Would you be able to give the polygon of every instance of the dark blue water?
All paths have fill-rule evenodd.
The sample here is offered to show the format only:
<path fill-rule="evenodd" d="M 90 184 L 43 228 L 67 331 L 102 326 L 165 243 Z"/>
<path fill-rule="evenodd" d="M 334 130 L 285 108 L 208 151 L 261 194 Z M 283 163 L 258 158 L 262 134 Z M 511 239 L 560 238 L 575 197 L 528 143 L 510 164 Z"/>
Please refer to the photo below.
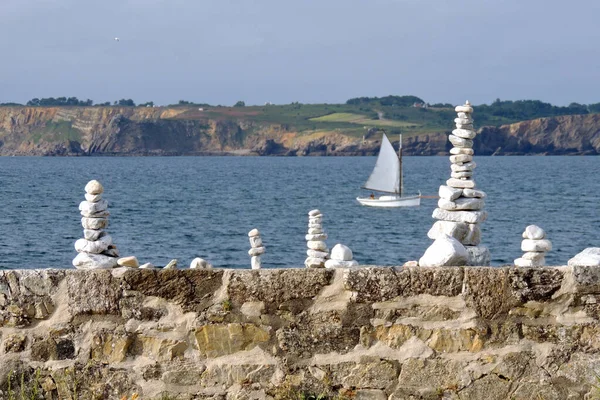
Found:
<path fill-rule="evenodd" d="M 71 268 L 71 261 L 76 255 L 73 244 L 82 234 L 78 205 L 84 198 L 84 186 L 90 179 L 99 179 L 105 187 L 104 198 L 109 201 L 111 213 L 109 231 L 123 256 L 134 255 L 141 261 L 163 266 L 174 257 L 185 267 L 195 257 L 203 257 L 218 267 L 249 268 L 247 232 L 256 227 L 261 231 L 267 252 L 263 259 L 263 267 L 301 267 L 306 256 L 307 211 L 318 207 L 324 214 L 324 227 L 329 236 L 327 242 L 330 248 L 337 243 L 349 245 L 360 264 L 396 265 L 419 258 L 431 243 L 426 234 L 434 221 L 430 216 L 438 200 L 424 199 L 420 208 L 377 209 L 358 206 L 355 199 L 375 162 L 375 157 L 298 158 L 218 157 L 62 158 L 0 157 L 0 268 Z M 490 217 L 482 226 L 483 243 L 491 249 L 493 266 L 510 263 L 520 255 L 521 232 L 528 224 L 536 224 L 545 229 L 555 248 L 547 255 L 547 265 L 565 264 L 570 257 L 587 247 L 600 245 L 600 157 L 476 157 L 475 179 L 478 187 L 488 193 L 486 208 Z M 433 195 L 450 174 L 448 157 L 405 157 L 405 191 Z"/>

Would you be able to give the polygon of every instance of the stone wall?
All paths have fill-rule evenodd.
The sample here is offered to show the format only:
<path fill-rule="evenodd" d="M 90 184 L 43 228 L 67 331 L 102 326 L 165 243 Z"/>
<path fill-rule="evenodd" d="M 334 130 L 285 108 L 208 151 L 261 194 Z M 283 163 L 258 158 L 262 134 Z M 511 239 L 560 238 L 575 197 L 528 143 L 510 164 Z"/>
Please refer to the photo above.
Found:
<path fill-rule="evenodd" d="M 154 270 L 122 269 L 89 271 L 57 270 L 0 271 L 0 399 L 10 399 L 11 394 L 36 390 L 47 399 L 118 399 L 138 393 L 140 399 L 453 399 L 569 399 L 592 398 L 600 393 L 594 387 L 600 374 L 600 269 L 587 267 L 505 268 L 372 268 L 347 270 L 309 269 L 253 270 Z"/>

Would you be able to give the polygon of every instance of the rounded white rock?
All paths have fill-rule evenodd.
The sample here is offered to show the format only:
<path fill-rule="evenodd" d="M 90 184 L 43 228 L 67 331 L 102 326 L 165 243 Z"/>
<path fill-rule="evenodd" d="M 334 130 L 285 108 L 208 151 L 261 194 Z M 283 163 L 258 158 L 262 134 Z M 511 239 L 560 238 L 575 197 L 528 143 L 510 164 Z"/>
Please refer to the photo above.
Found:
<path fill-rule="evenodd" d="M 450 154 L 455 155 L 472 155 L 474 154 L 474 150 L 471 148 L 466 148 L 454 147 L 450 149 Z"/>
<path fill-rule="evenodd" d="M 440 198 L 438 202 L 438 207 L 445 210 L 449 211 L 462 210 L 466 210 L 470 211 L 483 209 L 485 204 L 483 199 L 477 198 L 468 198 L 462 197 L 453 201 L 449 201 L 445 199 Z"/>
<path fill-rule="evenodd" d="M 211 269 L 214 267 L 209 262 L 201 258 L 197 257 L 198 258 L 194 258 L 190 264 L 190 269 Z"/>
<path fill-rule="evenodd" d="M 99 230 L 108 227 L 108 219 L 104 218 L 94 218 L 82 217 L 81 220 L 82 226 L 84 229 Z"/>
<path fill-rule="evenodd" d="M 309 249 L 322 251 L 326 251 L 328 250 L 325 242 L 321 241 L 308 241 L 307 244 L 307 246 Z"/>
<path fill-rule="evenodd" d="M 473 146 L 473 141 L 468 139 L 464 139 L 457 136 L 451 134 L 450 136 L 449 134 L 449 141 L 452 143 L 454 147 L 463 148 L 472 148 Z"/>
<path fill-rule="evenodd" d="M 450 179 L 446 181 L 446 185 L 451 187 L 465 189 L 465 188 L 469 188 L 471 189 L 475 187 L 475 182 L 472 180 L 468 179 L 464 179 L 450 178 Z"/>
<path fill-rule="evenodd" d="M 105 269 L 114 268 L 118 266 L 117 262 L 117 258 L 108 256 L 101 254 L 92 254 L 81 252 L 74 258 L 72 263 L 75 268 L 80 269 Z"/>
<path fill-rule="evenodd" d="M 320 210 L 316 209 L 309 211 L 308 215 L 310 216 L 314 216 L 319 215 L 321 214 Z"/>
<path fill-rule="evenodd" d="M 354 268 L 358 267 L 358 262 L 353 260 L 347 261 L 337 260 L 331 259 L 326 261 L 325 262 L 325 268 Z"/>
<path fill-rule="evenodd" d="M 577 254 L 572 258 L 568 260 L 568 266 L 600 266 L 600 247 L 591 247 L 585 249 L 581 252 Z"/>
<path fill-rule="evenodd" d="M 253 257 L 254 256 L 258 256 L 264 254 L 266 250 L 265 249 L 264 247 L 258 247 L 256 248 L 251 248 L 248 252 L 249 256 Z"/>
<path fill-rule="evenodd" d="M 462 189 L 458 188 L 454 188 L 449 186 L 441 185 L 438 192 L 439 197 L 447 200 L 452 201 L 458 198 L 462 195 Z"/>
<path fill-rule="evenodd" d="M 85 199 L 89 202 L 94 202 L 92 203 L 98 202 L 102 199 L 102 195 L 100 194 L 93 195 L 91 194 L 86 193 L 85 195 Z"/>
<path fill-rule="evenodd" d="M 85 192 L 92 195 L 97 195 L 103 193 L 103 187 L 101 183 L 99 181 L 95 180 L 91 180 L 86 184 L 85 188 Z"/>
<path fill-rule="evenodd" d="M 120 258 L 117 260 L 117 264 L 122 267 L 137 268 L 139 267 L 139 263 L 136 257 L 134 256 L 130 256 L 126 257 Z"/>
<path fill-rule="evenodd" d="M 309 224 L 322 224 L 322 218 L 320 217 L 311 218 L 313 217 L 309 218 Z"/>
<path fill-rule="evenodd" d="M 461 106 L 456 106 L 455 108 L 455 112 L 471 113 L 473 112 L 473 108 L 471 106 L 467 105 L 463 105 Z"/>
<path fill-rule="evenodd" d="M 309 228 L 308 230 L 308 234 L 318 234 L 323 233 L 323 231 L 322 227 L 320 228 Z"/>
<path fill-rule="evenodd" d="M 535 240 L 540 239 L 544 239 L 546 235 L 544 230 L 538 226 L 534 225 L 530 225 L 525 228 L 525 230 L 521 236 L 525 239 L 531 239 Z"/>
<path fill-rule="evenodd" d="M 249 241 L 252 248 L 257 248 L 262 246 L 263 242 L 262 243 L 262 238 L 259 236 L 251 236 L 253 237 L 249 237 Z"/>
<path fill-rule="evenodd" d="M 78 239 L 74 245 L 77 252 L 83 252 L 95 254 L 99 254 L 107 250 L 112 243 L 112 239 L 110 235 L 106 235 L 95 241 L 89 241 L 85 239 Z"/>
<path fill-rule="evenodd" d="M 258 229 L 252 229 L 248 234 L 249 237 L 252 237 L 260 235 L 260 231 L 259 233 Z"/>
<path fill-rule="evenodd" d="M 544 266 L 545 264 L 545 257 L 542 257 L 542 258 L 535 260 L 520 258 L 514 260 L 514 265 L 518 267 L 535 267 Z"/>
<path fill-rule="evenodd" d="M 262 267 L 261 257 L 259 256 L 254 256 L 252 257 L 251 258 L 251 269 L 261 269 Z"/>
<path fill-rule="evenodd" d="M 353 256 L 352 252 L 350 248 L 342 244 L 337 244 L 332 248 L 330 257 L 332 260 L 345 261 L 351 261 L 353 257 Z"/>
<path fill-rule="evenodd" d="M 163 268 L 166 269 L 177 269 L 178 260 L 177 259 L 173 259 Z"/>
<path fill-rule="evenodd" d="M 467 264 L 468 258 L 468 254 L 466 249 L 458 240 L 446 235 L 442 235 L 426 250 L 424 254 L 419 260 L 419 267 L 426 267 L 457 266 L 463 266 Z"/>
<path fill-rule="evenodd" d="M 471 118 L 455 118 L 454 120 L 455 124 L 460 125 L 469 125 L 473 124 L 473 119 Z"/>
<path fill-rule="evenodd" d="M 307 252 L 306 251 L 308 257 L 317 258 L 322 258 L 324 259 L 328 257 L 329 253 L 324 251 L 320 251 L 316 250 L 308 249 Z"/>
<path fill-rule="evenodd" d="M 468 154 L 456 154 L 458 155 L 453 155 L 449 157 L 449 158 L 451 162 L 456 164 L 461 163 L 467 163 L 472 161 L 473 160 L 473 156 Z"/>
<path fill-rule="evenodd" d="M 476 132 L 472 130 L 460 129 L 456 129 L 452 131 L 452 135 L 465 139 L 474 139 L 476 136 Z"/>
<path fill-rule="evenodd" d="M 322 234 L 309 234 L 305 235 L 305 240 L 307 241 L 326 240 L 328 237 L 328 235 L 324 233 L 320 233 Z"/>
<path fill-rule="evenodd" d="M 552 250 L 552 245 L 550 241 L 546 239 L 540 239 L 536 240 L 530 239 L 524 239 L 521 244 L 521 250 L 525 252 L 546 252 Z"/>
<path fill-rule="evenodd" d="M 464 188 L 466 189 L 463 189 L 463 195 L 464 197 L 475 198 L 481 198 L 483 199 L 487 197 L 486 193 L 480 190 L 468 188 Z"/>
<path fill-rule="evenodd" d="M 97 230 L 85 229 L 83 231 L 84 235 L 84 239 L 91 241 L 94 241 L 101 237 L 106 235 L 106 232 L 101 230 Z"/>
<path fill-rule="evenodd" d="M 451 171 L 456 172 L 469 171 L 473 171 L 476 167 L 476 163 L 474 162 L 468 162 L 470 163 L 458 164 L 451 164 Z"/>
<path fill-rule="evenodd" d="M 461 179 L 462 178 L 469 178 L 473 176 L 473 172 L 471 171 L 462 171 L 458 172 L 452 171 L 451 174 L 451 178 Z"/>
<path fill-rule="evenodd" d="M 152 269 L 157 268 L 151 263 L 147 263 L 140 265 L 139 269 Z"/>
<path fill-rule="evenodd" d="M 545 252 L 525 252 L 521 258 L 524 259 L 529 260 L 538 261 L 545 258 Z"/>
<path fill-rule="evenodd" d="M 473 224 L 484 222 L 487 218 L 487 211 L 450 211 L 444 210 L 440 208 L 436 208 L 431 216 L 435 219 L 445 221 L 459 222 L 463 222 Z"/>

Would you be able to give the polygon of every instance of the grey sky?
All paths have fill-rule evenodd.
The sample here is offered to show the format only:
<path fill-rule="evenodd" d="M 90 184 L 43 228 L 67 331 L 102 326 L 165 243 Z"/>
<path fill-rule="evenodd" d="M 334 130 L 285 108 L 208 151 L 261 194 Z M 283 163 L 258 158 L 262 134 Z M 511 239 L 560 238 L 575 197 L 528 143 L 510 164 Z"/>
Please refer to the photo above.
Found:
<path fill-rule="evenodd" d="M 596 0 L 454 0 L 77 0 L 0 0 L 0 102 L 24 102 L 34 97 L 74 96 L 99 102 L 128 98 L 165 104 L 184 100 L 230 105 L 241 99 L 248 104 L 303 102 L 341 102 L 356 96 L 415 95 L 429 102 L 459 103 L 469 98 L 474 104 L 489 103 L 496 99 L 538 99 L 558 104 L 600 102 L 600 2 Z"/>

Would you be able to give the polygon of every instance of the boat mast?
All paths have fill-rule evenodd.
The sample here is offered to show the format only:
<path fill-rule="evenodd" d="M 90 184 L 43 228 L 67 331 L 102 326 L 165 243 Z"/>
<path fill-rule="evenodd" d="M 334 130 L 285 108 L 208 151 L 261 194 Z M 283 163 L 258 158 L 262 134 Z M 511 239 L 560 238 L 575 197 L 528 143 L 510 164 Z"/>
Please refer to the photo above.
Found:
<path fill-rule="evenodd" d="M 398 152 L 399 164 L 399 187 L 400 197 L 402 197 L 403 187 L 402 163 L 402 134 L 399 134 L 399 148 Z"/>

